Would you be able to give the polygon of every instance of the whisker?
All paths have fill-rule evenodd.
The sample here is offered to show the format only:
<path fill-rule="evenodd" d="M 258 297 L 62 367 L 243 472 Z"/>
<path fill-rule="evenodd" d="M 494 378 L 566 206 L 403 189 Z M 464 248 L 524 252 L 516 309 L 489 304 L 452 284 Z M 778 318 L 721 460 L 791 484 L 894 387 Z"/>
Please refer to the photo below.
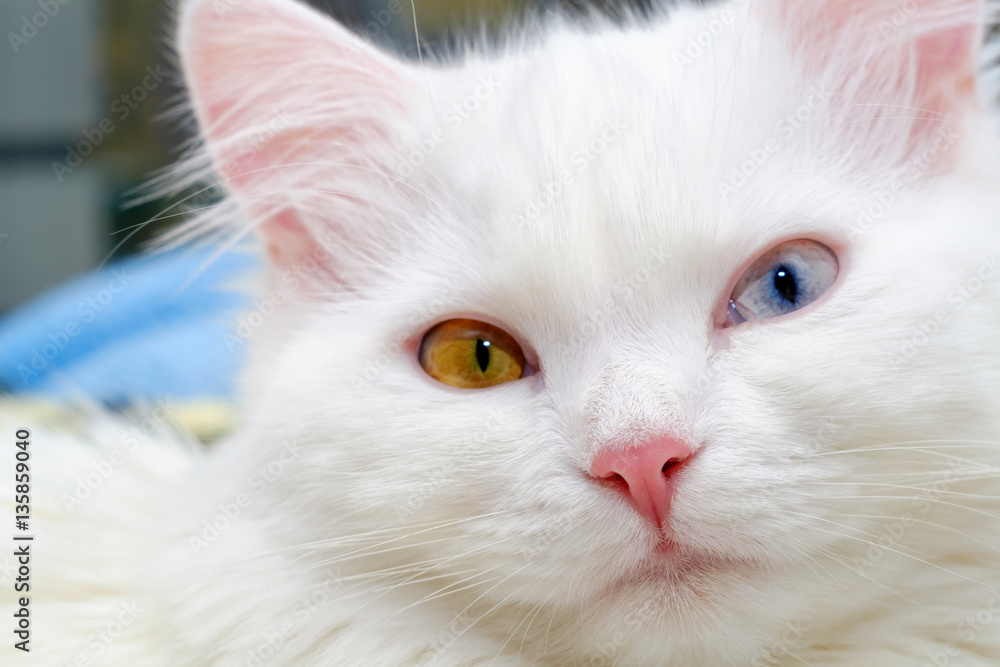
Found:
<path fill-rule="evenodd" d="M 814 529 L 848 539 L 857 541 L 872 546 L 877 546 L 883 550 L 893 552 L 934 568 L 954 576 L 982 586 L 989 589 L 991 585 L 959 573 L 908 553 L 863 539 L 814 526 Z"/>
<path fill-rule="evenodd" d="M 1000 496 L 994 495 L 973 494 L 954 491 L 946 489 L 939 490 L 927 487 L 868 482 L 843 482 L 813 481 L 812 485 L 839 486 L 860 486 L 886 488 L 892 488 L 904 490 L 923 491 L 932 491 L 937 494 L 991 500 L 999 500 Z M 960 481 L 975 481 L 966 479 Z M 982 478 L 974 478 L 977 480 Z"/>
<path fill-rule="evenodd" d="M 912 522 L 922 524 L 945 530 L 959 535 L 969 540 L 977 543 L 994 551 L 1000 552 L 1000 545 L 993 545 L 977 537 L 948 525 L 916 518 L 912 517 Z M 839 516 L 853 518 L 866 518 L 887 520 L 900 521 L 900 516 L 880 515 L 852 514 L 833 514 L 830 516 Z"/>
<path fill-rule="evenodd" d="M 881 582 L 874 579 L 865 573 L 857 569 L 835 554 L 825 549 L 818 549 L 819 552 L 847 569 L 852 573 L 859 575 L 879 587 L 891 594 L 899 598 L 918 606 L 920 603 L 906 596 Z"/>
<path fill-rule="evenodd" d="M 949 502 L 938 498 L 928 497 L 921 497 L 922 500 L 947 506 L 963 510 L 995 519 L 1000 519 L 1000 516 L 972 507 Z M 833 500 L 876 500 L 880 499 L 905 500 L 906 496 L 872 495 L 861 495 L 857 496 L 836 496 Z"/>

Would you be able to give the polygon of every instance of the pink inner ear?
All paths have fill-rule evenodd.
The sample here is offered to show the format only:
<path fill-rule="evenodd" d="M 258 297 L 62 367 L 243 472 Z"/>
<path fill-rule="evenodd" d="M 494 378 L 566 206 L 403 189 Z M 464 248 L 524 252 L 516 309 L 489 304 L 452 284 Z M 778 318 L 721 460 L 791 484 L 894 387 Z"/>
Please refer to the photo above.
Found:
<path fill-rule="evenodd" d="M 975 102 L 976 58 L 981 37 L 984 9 L 982 0 L 759 0 L 754 10 L 765 24 L 781 26 L 792 52 L 801 58 L 807 75 L 828 72 L 833 59 L 841 59 L 839 77 L 845 86 L 862 71 L 870 82 L 864 93 L 872 99 L 843 100 L 847 104 L 855 104 L 869 109 L 881 103 L 896 110 L 883 112 L 899 114 L 900 107 L 907 107 L 915 117 L 911 135 L 911 150 L 927 140 L 945 124 L 957 121 Z M 838 97 L 835 71 L 834 76 L 834 97 Z M 908 98 L 900 99 L 901 91 L 908 91 Z"/>
<path fill-rule="evenodd" d="M 293 0 L 244 0 L 220 14 L 213 0 L 188 0 L 182 21 L 181 52 L 192 101 L 216 169 L 265 242 L 276 265 L 291 269 L 320 255 L 333 260 L 316 236 L 335 246 L 355 235 L 363 214 L 356 213 L 367 194 L 366 176 L 375 181 L 390 138 L 388 117 L 403 107 L 402 93 L 407 89 L 403 68 L 326 17 Z M 330 265 L 324 273 L 335 274 L 337 268 Z"/>
<path fill-rule="evenodd" d="M 267 239 L 267 249 L 272 261 L 281 266 L 289 266 L 301 261 L 314 252 L 315 245 L 309 232 L 302 224 L 297 216 L 292 211 L 283 211 L 270 216 L 258 230 Z"/>
<path fill-rule="evenodd" d="M 970 25 L 943 30 L 931 36 L 922 38 L 916 42 L 919 61 L 918 69 L 917 90 L 922 99 L 926 99 L 926 107 L 929 111 L 946 114 L 975 98 L 975 69 L 979 30 Z"/>

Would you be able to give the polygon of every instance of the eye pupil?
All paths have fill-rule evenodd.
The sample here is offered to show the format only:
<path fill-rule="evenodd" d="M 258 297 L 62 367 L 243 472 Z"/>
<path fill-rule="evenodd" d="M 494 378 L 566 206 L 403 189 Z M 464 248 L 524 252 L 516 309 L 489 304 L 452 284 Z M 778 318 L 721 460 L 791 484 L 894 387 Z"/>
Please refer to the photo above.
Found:
<path fill-rule="evenodd" d="M 797 295 L 798 290 L 795 278 L 789 269 L 783 265 L 777 268 L 774 278 L 774 285 L 780 296 L 790 303 L 794 303 Z"/>
<path fill-rule="evenodd" d="M 744 272 L 733 288 L 730 297 L 730 305 L 724 326 L 736 326 L 748 321 L 768 319 L 792 313 L 814 302 L 835 283 L 839 269 L 837 257 L 831 249 L 818 242 L 807 239 L 798 239 L 781 243 L 756 259 Z"/>
<path fill-rule="evenodd" d="M 475 353 L 477 362 L 482 372 L 485 372 L 489 364 L 490 359 L 489 342 L 482 339 L 477 339 Z"/>
<path fill-rule="evenodd" d="M 532 374 L 526 363 L 524 352 L 519 343 L 506 331 L 485 322 L 462 318 L 442 321 L 427 332 L 421 341 L 418 356 L 421 365 L 428 375 L 444 384 L 463 389 L 475 389 L 486 388 L 513 381 Z"/>

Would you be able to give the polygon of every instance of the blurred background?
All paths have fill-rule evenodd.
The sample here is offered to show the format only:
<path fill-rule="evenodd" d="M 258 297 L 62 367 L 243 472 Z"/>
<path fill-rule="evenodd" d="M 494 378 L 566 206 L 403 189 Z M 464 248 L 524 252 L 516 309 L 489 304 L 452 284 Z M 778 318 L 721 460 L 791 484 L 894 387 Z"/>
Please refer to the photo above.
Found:
<path fill-rule="evenodd" d="M 156 223 L 135 229 L 171 204 L 162 200 L 129 207 L 129 193 L 174 158 L 185 139 L 180 123 L 160 119 L 181 94 L 168 47 L 176 0 L 4 0 L 0 5 L 0 23 L 6 43 L 0 46 L 0 180 L 0 316 L 55 285 L 92 270 L 111 256 L 119 258 L 136 252 L 167 223 Z M 626 0 L 416 0 L 417 25 L 427 48 L 436 49 L 466 31 L 494 27 L 522 12 L 554 9 L 619 14 Z M 362 33 L 364 24 L 386 6 L 387 0 L 310 0 L 312 4 Z M 405 0 L 403 13 L 391 15 L 391 22 L 381 33 L 400 54 L 416 57 L 412 9 Z"/>
<path fill-rule="evenodd" d="M 248 339 L 269 311 L 232 286 L 257 263 L 254 255 L 236 250 L 217 256 L 212 248 L 185 249 L 154 255 L 139 252 L 155 237 L 182 220 L 172 209 L 197 193 L 196 206 L 210 206 L 212 194 L 190 192 L 136 204 L 136 190 L 177 159 L 194 129 L 186 116 L 173 113 L 184 97 L 170 48 L 177 4 L 184 0 L 1 0 L 0 11 L 0 161 L 0 401 L 46 411 L 42 421 L 56 421 L 61 406 L 97 403 L 120 408 L 167 399 L 193 405 L 197 416 L 184 421 L 201 437 L 209 438 L 228 429 Z M 304 0 L 360 33 L 374 33 L 382 46 L 406 58 L 432 57 L 469 33 L 484 37 L 528 13 L 598 13 L 613 18 L 645 8 L 647 0 L 416 0 L 416 27 L 411 0 L 401 0 L 402 12 L 386 10 L 399 0 Z M 204 417 L 204 405 L 216 406 Z"/>

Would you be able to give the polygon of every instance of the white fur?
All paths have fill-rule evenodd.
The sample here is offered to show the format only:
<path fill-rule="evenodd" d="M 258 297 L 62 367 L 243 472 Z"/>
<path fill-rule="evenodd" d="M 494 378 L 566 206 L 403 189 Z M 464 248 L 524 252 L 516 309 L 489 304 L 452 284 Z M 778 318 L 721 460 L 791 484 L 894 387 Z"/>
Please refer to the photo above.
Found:
<path fill-rule="evenodd" d="M 528 30 L 491 55 L 474 50 L 449 67 L 397 63 L 371 48 L 350 51 L 344 30 L 289 0 L 247 0 L 219 18 L 207 0 L 184 5 L 179 48 L 208 145 L 183 168 L 202 177 L 210 154 L 219 168 L 243 160 L 230 184 L 234 197 L 188 230 L 239 233 L 260 226 L 276 260 L 264 295 L 285 301 L 249 341 L 254 355 L 244 383 L 244 426 L 207 455 L 158 469 L 151 452 L 171 458 L 169 437 L 130 459 L 112 485 L 68 517 L 55 471 L 39 466 L 37 504 L 47 504 L 38 556 L 37 664 L 70 665 L 104 610 L 138 597 L 147 611 L 105 652 L 110 664 L 248 665 L 279 643 L 266 665 L 899 665 L 1000 663 L 997 467 L 1000 463 L 1000 281 L 986 279 L 971 299 L 954 296 L 1000 248 L 1000 167 L 993 109 L 981 84 L 979 104 L 943 118 L 960 137 L 865 228 L 858 215 L 903 176 L 918 123 L 913 78 L 877 75 L 896 39 L 969 21 L 967 10 L 945 10 L 878 41 L 865 14 L 836 41 L 812 23 L 813 35 L 779 27 L 780 2 L 730 8 L 737 18 L 690 64 L 675 59 L 723 8 L 684 6 L 626 28 L 558 26 Z M 838 252 L 842 276 L 824 300 L 794 315 L 714 333 L 712 318 L 747 261 L 785 238 L 821 239 Z M 700 450 L 680 478 L 671 520 L 680 549 L 673 566 L 650 565 L 655 536 L 620 496 L 593 482 L 585 472 L 595 452 L 662 431 L 681 436 Z M 423 374 L 413 347 L 430 325 L 458 314 L 494 321 L 518 337 L 540 370 L 530 378 L 486 390 L 454 391 Z M 717 184 L 776 133 L 777 123 L 825 85 L 835 92 L 738 190 L 724 197 Z M 197 550 L 190 540 L 244 492 L 253 501 L 218 539 Z M 445 114 L 476 90 L 485 76 L 501 86 L 455 127 Z M 573 159 L 610 122 L 621 128 L 594 160 Z M 572 180 L 526 220 L 524 211 L 566 169 Z M 280 108 L 292 119 L 249 150 Z M 969 638 L 962 623 L 979 613 L 992 620 Z M 276 461 L 281 473 L 262 486 L 255 470 Z M 426 157 L 411 175 L 399 166 L 414 149 Z M 96 535 L 100 549 L 76 552 L 84 534 Z M 63 441 L 57 449 L 86 457 L 87 446 Z M 58 447 L 40 426 L 37 449 Z M 301 227 L 264 226 L 283 214 Z M 432 151 L 418 148 L 442 125 Z M 93 429 L 119 428 L 98 416 Z M 73 569 L 57 553 L 76 555 Z"/>

